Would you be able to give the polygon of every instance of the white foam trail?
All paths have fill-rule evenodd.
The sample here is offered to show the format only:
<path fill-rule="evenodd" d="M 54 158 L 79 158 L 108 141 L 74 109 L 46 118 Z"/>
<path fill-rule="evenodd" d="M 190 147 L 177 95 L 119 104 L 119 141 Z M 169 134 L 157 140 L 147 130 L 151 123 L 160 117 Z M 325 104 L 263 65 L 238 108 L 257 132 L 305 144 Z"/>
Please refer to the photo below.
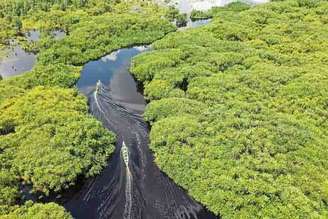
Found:
<path fill-rule="evenodd" d="M 125 219 L 131 219 L 132 201 L 132 175 L 129 168 L 129 153 L 128 149 L 123 141 L 121 149 L 121 154 L 126 167 L 126 181 L 125 194 L 126 200 L 125 204 L 124 215 L 123 215 Z"/>
<path fill-rule="evenodd" d="M 101 108 L 98 101 L 97 95 L 97 91 L 95 91 L 94 94 L 95 103 L 96 103 L 98 109 L 104 114 L 104 112 Z"/>
<path fill-rule="evenodd" d="M 94 93 L 94 97 L 95 101 L 96 104 L 98 109 L 104 114 L 105 114 L 101 107 L 100 106 L 99 102 L 98 101 L 97 95 L 101 87 L 101 83 L 99 80 L 96 85 L 96 89 Z"/>

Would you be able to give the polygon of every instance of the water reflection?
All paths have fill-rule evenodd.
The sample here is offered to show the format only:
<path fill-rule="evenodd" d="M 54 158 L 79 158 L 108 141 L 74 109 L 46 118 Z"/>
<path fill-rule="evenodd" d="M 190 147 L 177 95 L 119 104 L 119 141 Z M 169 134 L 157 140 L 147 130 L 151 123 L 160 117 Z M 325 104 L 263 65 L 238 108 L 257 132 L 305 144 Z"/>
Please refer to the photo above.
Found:
<path fill-rule="evenodd" d="M 211 22 L 210 21 L 213 19 L 204 19 L 192 21 L 191 19 L 188 19 L 187 23 L 188 24 L 184 27 L 179 28 L 179 31 L 191 28 L 194 28 L 202 26 L 207 24 Z"/>
<path fill-rule="evenodd" d="M 171 2 L 171 4 L 176 5 L 180 12 L 183 13 L 189 13 L 193 10 L 201 10 L 203 11 L 211 9 L 213 7 L 221 7 L 233 2 L 243 2 L 251 4 L 257 4 L 266 3 L 270 1 L 268 0 L 176 0 Z"/>
<path fill-rule="evenodd" d="M 36 61 L 36 55 L 32 53 L 24 51 L 21 47 L 14 42 L 12 40 L 11 44 L 10 49 L 7 49 L 7 56 L 2 59 L 0 59 L 0 74 L 3 78 L 7 78 L 13 76 L 18 75 L 24 72 L 29 71 L 32 69 Z"/>
<path fill-rule="evenodd" d="M 10 47 L 3 52 L 8 55 L 4 57 L 0 58 L 0 74 L 2 78 L 6 78 L 24 73 L 24 72 L 31 71 L 36 62 L 36 54 L 28 52 L 21 48 L 16 41 L 12 40 L 10 43 Z M 24 34 L 24 35 L 29 43 L 34 43 L 39 41 L 41 37 L 41 32 L 38 30 L 30 30 Z M 55 40 L 60 40 L 64 38 L 67 34 L 62 30 L 55 30 L 51 32 Z"/>
<path fill-rule="evenodd" d="M 28 42 L 36 42 L 40 40 L 41 33 L 39 32 L 41 31 L 35 30 L 31 30 L 26 33 L 25 34 L 26 39 L 27 37 Z"/>
<path fill-rule="evenodd" d="M 76 218 L 84 219 L 93 218 L 106 218 L 161 219 L 168 218 L 213 219 L 217 217 L 209 212 L 198 203 L 191 199 L 184 190 L 179 187 L 163 173 L 159 169 L 153 162 L 153 156 L 148 147 L 149 140 L 148 133 L 148 127 L 141 117 L 144 111 L 146 103 L 142 94 L 138 92 L 137 85 L 129 70 L 131 59 L 138 54 L 151 48 L 142 46 L 117 50 L 97 60 L 86 63 L 82 71 L 81 76 L 77 84 L 78 89 L 88 97 L 91 114 L 97 118 L 108 129 L 116 133 L 117 137 L 116 150 L 108 165 L 98 176 L 82 185 L 78 191 L 71 193 L 63 199 L 65 208 Z M 121 147 L 126 151 L 126 155 L 122 155 Z"/>
<path fill-rule="evenodd" d="M 88 95 L 94 91 L 97 81 L 100 80 L 104 84 L 110 87 L 111 91 L 111 95 L 122 105 L 128 105 L 128 107 L 133 109 L 137 111 L 144 111 L 145 102 L 143 97 L 137 90 L 137 85 L 132 76 L 130 75 L 129 70 L 131 59 L 138 54 L 150 48 L 142 45 L 138 47 L 128 48 L 118 50 L 107 55 L 99 59 L 100 60 L 91 61 L 84 65 L 84 67 L 81 73 L 81 76 L 77 84 L 77 86 L 81 92 L 88 96 Z"/>
<path fill-rule="evenodd" d="M 66 34 L 65 31 L 61 30 L 56 30 L 52 31 L 52 34 L 55 40 L 60 40 L 64 38 L 65 38 Z"/>

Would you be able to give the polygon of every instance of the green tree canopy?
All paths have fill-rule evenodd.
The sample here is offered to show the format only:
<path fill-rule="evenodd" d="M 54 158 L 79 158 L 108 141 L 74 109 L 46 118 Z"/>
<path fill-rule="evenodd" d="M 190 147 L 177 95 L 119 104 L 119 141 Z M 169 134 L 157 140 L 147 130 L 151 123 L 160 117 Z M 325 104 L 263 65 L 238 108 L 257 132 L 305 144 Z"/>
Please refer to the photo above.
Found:
<path fill-rule="evenodd" d="M 190 195 L 214 212 L 224 218 L 328 218 L 328 197 L 327 188 L 328 164 L 326 160 L 328 156 L 328 77 L 327 64 L 328 50 L 327 1 L 298 0 L 274 1 L 249 8 L 239 3 L 223 8 L 212 9 L 213 20 L 209 25 L 195 29 L 173 33 L 153 44 L 154 50 L 138 56 L 134 59 L 131 69 L 136 78 L 144 83 L 146 96 L 150 101 L 144 116 L 153 126 L 151 130 L 151 148 L 155 154 L 155 161 L 172 179 L 188 191 Z"/>

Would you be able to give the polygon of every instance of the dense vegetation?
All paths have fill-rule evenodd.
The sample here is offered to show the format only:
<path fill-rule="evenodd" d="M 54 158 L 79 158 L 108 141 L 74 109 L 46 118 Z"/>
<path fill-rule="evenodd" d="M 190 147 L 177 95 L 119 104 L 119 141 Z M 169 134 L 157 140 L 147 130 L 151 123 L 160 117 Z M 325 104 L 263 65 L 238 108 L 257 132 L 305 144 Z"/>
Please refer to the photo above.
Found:
<path fill-rule="evenodd" d="M 2 165 L 7 166 L 11 166 L 25 183 L 32 183 L 34 190 L 41 191 L 46 194 L 50 191 L 57 191 L 70 185 L 74 179 L 81 174 L 88 175 L 93 175 L 99 173 L 100 169 L 106 164 L 106 159 L 112 151 L 112 147 L 107 147 L 113 143 L 114 139 L 99 123 L 87 115 L 87 106 L 83 97 L 79 96 L 75 91 L 57 88 L 52 88 L 36 87 L 22 96 L 4 101 L 1 106 L 0 130 L 3 135 L 0 140 L 3 152 L 1 155 L 5 159 Z M 8 157 L 12 158 L 7 160 Z"/>
<path fill-rule="evenodd" d="M 212 11 L 216 9 L 211 9 L 213 10 L 203 11 L 193 10 L 190 15 L 191 20 L 195 21 L 196 20 L 207 19 L 212 18 L 212 13 L 213 13 Z"/>
<path fill-rule="evenodd" d="M 89 177 L 99 173 L 113 151 L 115 138 L 113 134 L 104 129 L 97 120 L 88 115 L 87 100 L 79 94 L 73 87 L 78 79 L 82 64 L 88 61 L 102 56 L 116 49 L 137 44 L 148 44 L 176 29 L 169 20 L 174 19 L 175 13 L 171 10 L 162 9 L 148 2 L 137 1 L 129 2 L 124 2 L 104 0 L 56 0 L 50 1 L 36 0 L 6 0 L 0 2 L 0 49 L 8 47 L 10 40 L 14 39 L 27 49 L 38 52 L 38 58 L 37 63 L 33 70 L 20 76 L 0 81 L 0 156 L 1 160 L 0 171 L 0 214 L 7 218 L 70 218 L 63 208 L 53 203 L 45 204 L 35 204 L 28 202 L 23 205 L 18 205 L 23 195 L 19 190 L 23 187 L 25 192 L 37 193 L 42 196 L 58 192 L 75 184 L 78 177 Z M 22 33 L 36 29 L 41 32 L 41 39 L 36 42 L 29 42 Z M 64 30 L 67 36 L 63 39 L 55 40 L 51 33 L 55 30 Z"/>
<path fill-rule="evenodd" d="M 213 22 L 204 27 L 173 33 L 153 44 L 153 51 L 142 54 L 134 59 L 132 70 L 136 78 L 144 83 L 146 95 L 150 102 L 144 116 L 152 124 L 151 137 L 151 148 L 155 154 L 157 165 L 194 197 L 222 218 L 328 218 L 328 212 L 328 68 L 328 2 L 323 0 L 289 0 L 274 2 L 249 8 L 239 3 L 233 4 L 226 8 L 213 10 Z"/>
<path fill-rule="evenodd" d="M 68 214 L 70 213 L 65 212 L 64 208 L 60 206 L 53 203 L 44 204 L 40 204 L 38 203 L 33 205 L 33 203 L 29 202 L 27 202 L 24 206 L 12 212 L 7 215 L 2 216 L 1 218 L 6 219 L 58 219 L 69 219 L 73 218 Z"/>

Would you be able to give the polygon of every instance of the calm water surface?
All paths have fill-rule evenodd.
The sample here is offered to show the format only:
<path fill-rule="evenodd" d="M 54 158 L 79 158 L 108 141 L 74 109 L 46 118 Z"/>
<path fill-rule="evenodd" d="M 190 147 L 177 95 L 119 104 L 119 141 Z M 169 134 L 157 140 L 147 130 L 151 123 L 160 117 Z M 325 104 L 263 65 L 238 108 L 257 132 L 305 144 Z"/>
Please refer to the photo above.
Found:
<path fill-rule="evenodd" d="M 157 167 L 153 161 L 154 157 L 149 149 L 149 129 L 142 117 L 146 104 L 144 97 L 137 89 L 137 85 L 129 70 L 131 59 L 135 56 L 150 49 L 147 45 L 118 50 L 97 60 L 91 61 L 84 65 L 77 87 L 89 99 L 90 113 L 98 119 L 108 129 L 116 133 L 117 137 L 116 149 L 106 168 L 98 176 L 84 182 L 77 191 L 67 193 L 59 202 L 63 202 L 66 209 L 70 211 L 73 217 L 80 219 L 98 218 L 151 219 L 169 219 L 198 218 L 211 219 L 216 217 L 193 199 L 183 189 L 178 186 Z M 0 61 L 0 73 L 5 78 L 23 73 L 32 69 L 36 61 L 36 56 L 23 50 L 13 43 L 6 57 Z M 179 4 L 180 11 L 189 12 L 196 4 L 189 1 L 181 0 Z M 37 42 L 40 38 L 40 31 L 31 31 L 26 34 L 28 42 Z M 196 27 L 207 24 L 210 20 L 200 20 L 193 22 L 189 21 L 186 27 Z M 53 32 L 54 38 L 58 40 L 65 38 L 65 32 L 59 30 Z"/>
<path fill-rule="evenodd" d="M 137 87 L 136 83 L 133 78 L 129 72 L 130 63 L 132 58 L 138 54 L 144 51 L 149 50 L 149 47 L 143 46 L 138 47 L 128 48 L 118 50 L 97 60 L 89 62 L 85 64 L 81 74 L 80 80 L 78 81 L 77 86 L 81 92 L 88 96 L 95 90 L 97 81 L 101 81 L 105 85 L 109 87 L 111 94 L 115 99 L 118 102 L 124 105 L 127 105 L 132 108 L 138 111 L 143 111 L 145 105 L 145 101 L 143 95 L 137 91 Z"/>
<path fill-rule="evenodd" d="M 54 30 L 52 33 L 53 36 L 55 40 L 60 40 L 65 38 L 66 34 L 67 33 L 62 30 Z"/>
<path fill-rule="evenodd" d="M 15 41 L 11 41 L 9 49 L 6 49 L 5 53 L 5 57 L 0 58 L 0 74 L 3 78 L 7 78 L 18 75 L 30 71 L 34 66 L 36 62 L 36 54 L 23 50 Z M 29 43 L 38 42 L 40 38 L 40 31 L 34 30 L 26 33 L 25 36 Z M 60 30 L 56 30 L 52 32 L 54 39 L 59 40 L 63 39 L 66 35 L 65 31 Z"/>
<path fill-rule="evenodd" d="M 174 5 L 179 9 L 180 12 L 189 14 L 192 10 L 200 10 L 205 11 L 210 9 L 213 7 L 221 7 L 226 5 L 230 3 L 239 1 L 251 4 L 260 4 L 269 2 L 269 0 L 174 0 L 170 3 Z"/>
<path fill-rule="evenodd" d="M 8 78 L 12 76 L 18 75 L 31 70 L 36 62 L 36 55 L 32 53 L 24 51 L 21 47 L 13 42 L 12 43 L 11 47 L 6 53 L 8 54 L 2 59 L 0 59 L 0 76 L 1 74 L 3 78 Z"/>
<path fill-rule="evenodd" d="M 146 105 L 143 95 L 137 90 L 137 84 L 129 71 L 131 60 L 134 56 L 151 49 L 148 47 L 143 46 L 118 50 L 97 60 L 86 63 L 82 71 L 80 79 L 77 84 L 78 89 L 89 98 L 90 113 L 100 121 L 108 129 L 114 132 L 117 137 L 116 149 L 107 166 L 100 175 L 87 181 L 78 191 L 66 198 L 64 205 L 75 218 L 82 219 L 94 218 L 153 219 L 171 219 L 198 218 L 211 219 L 216 217 L 205 209 L 202 205 L 193 200 L 183 189 L 178 186 L 157 167 L 152 154 L 148 146 L 149 142 L 149 129 L 142 116 Z M 205 20 L 194 24 L 196 26 L 207 23 Z"/>

